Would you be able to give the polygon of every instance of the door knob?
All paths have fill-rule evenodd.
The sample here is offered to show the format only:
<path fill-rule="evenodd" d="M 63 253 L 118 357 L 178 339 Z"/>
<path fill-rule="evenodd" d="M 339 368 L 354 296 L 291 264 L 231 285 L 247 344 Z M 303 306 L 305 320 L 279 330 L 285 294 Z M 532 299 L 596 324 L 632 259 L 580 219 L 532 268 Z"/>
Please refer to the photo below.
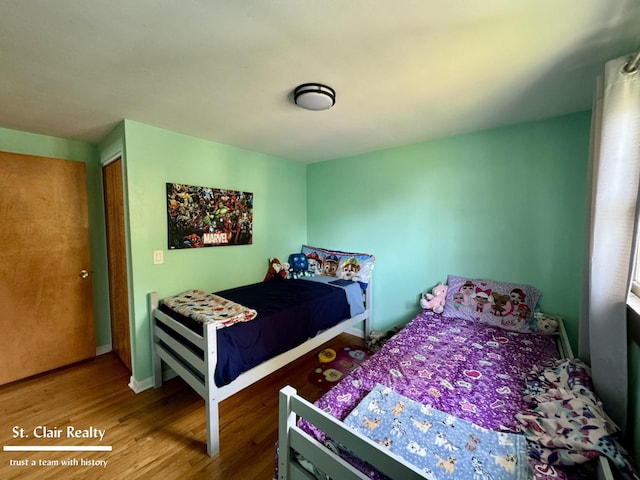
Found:
<path fill-rule="evenodd" d="M 89 272 L 87 270 L 83 269 L 79 274 L 79 276 L 83 279 L 85 279 L 89 277 Z"/>

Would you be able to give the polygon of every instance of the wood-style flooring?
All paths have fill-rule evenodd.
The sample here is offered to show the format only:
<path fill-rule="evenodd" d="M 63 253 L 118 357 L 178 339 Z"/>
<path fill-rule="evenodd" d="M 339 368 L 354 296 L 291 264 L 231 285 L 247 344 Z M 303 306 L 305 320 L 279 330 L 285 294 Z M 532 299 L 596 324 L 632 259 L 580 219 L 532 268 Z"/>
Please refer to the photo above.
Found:
<path fill-rule="evenodd" d="M 320 349 L 330 346 L 337 349 L 347 345 L 363 345 L 363 340 L 352 335 L 343 334 L 316 350 L 300 358 L 220 404 L 221 434 L 221 453 L 213 459 L 206 454 L 204 401 L 180 378 L 169 380 L 159 389 L 151 389 L 135 395 L 128 385 L 128 372 L 114 355 L 109 354 L 46 374 L 0 387 L 0 443 L 4 446 L 27 446 L 112 445 L 112 452 L 22 452 L 0 451 L 0 479 L 95 480 L 99 479 L 122 480 L 149 478 L 189 480 L 194 479 L 272 479 L 274 474 L 274 448 L 277 437 L 278 390 L 287 384 L 292 385 L 306 399 L 314 401 L 325 393 L 307 380 L 307 376 L 318 362 L 316 355 Z M 69 425 L 88 435 L 96 435 L 96 429 L 105 431 L 104 438 L 67 438 Z M 106 461 L 106 466 L 98 465 L 98 461 Z"/>

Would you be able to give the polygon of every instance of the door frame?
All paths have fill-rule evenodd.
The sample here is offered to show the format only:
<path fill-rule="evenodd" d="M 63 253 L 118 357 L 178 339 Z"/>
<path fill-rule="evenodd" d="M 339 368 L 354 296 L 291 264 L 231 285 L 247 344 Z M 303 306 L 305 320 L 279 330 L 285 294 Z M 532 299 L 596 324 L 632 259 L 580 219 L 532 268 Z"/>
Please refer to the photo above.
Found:
<path fill-rule="evenodd" d="M 124 287 L 126 292 L 128 303 L 127 309 L 128 313 L 129 343 L 129 349 L 130 357 L 128 365 L 121 359 L 129 370 L 132 380 L 135 360 L 133 353 L 133 337 L 134 331 L 132 319 L 133 319 L 132 296 L 131 286 L 132 282 L 131 276 L 130 255 L 130 243 L 128 233 L 128 216 L 127 205 L 125 165 L 125 157 L 122 151 L 118 151 L 105 160 L 100 162 L 101 173 L 102 197 L 105 226 L 105 252 L 107 268 L 107 302 L 109 313 L 109 328 L 111 341 L 110 346 L 110 350 L 115 352 L 113 346 L 113 324 L 112 311 L 113 291 L 109 272 L 110 266 L 110 261 L 108 253 L 108 241 L 109 241 L 107 220 L 106 216 L 107 200 L 108 193 L 105 189 L 104 180 L 104 168 L 113 163 L 119 160 L 121 161 L 122 179 L 121 187 L 124 203 L 123 217 L 124 229 L 125 230 L 123 263 L 126 270 L 126 286 Z"/>

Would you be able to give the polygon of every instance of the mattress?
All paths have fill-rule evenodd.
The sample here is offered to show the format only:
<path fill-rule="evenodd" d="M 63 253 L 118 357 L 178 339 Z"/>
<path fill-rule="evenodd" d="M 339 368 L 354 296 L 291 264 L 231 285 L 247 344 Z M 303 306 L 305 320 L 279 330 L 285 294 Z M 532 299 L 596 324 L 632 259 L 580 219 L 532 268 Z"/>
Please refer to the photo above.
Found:
<path fill-rule="evenodd" d="M 454 318 L 447 318 L 424 310 L 400 332 L 388 341 L 383 348 L 346 377 L 316 402 L 317 407 L 343 421 L 363 399 L 379 384 L 421 404 L 428 405 L 485 429 L 514 433 L 519 427 L 515 415 L 529 407 L 522 395 L 524 376 L 532 367 L 560 358 L 554 337 L 513 332 Z M 305 420 L 300 420 L 299 426 L 322 443 L 331 442 L 324 432 Z M 376 479 L 386 478 L 362 462 L 347 455 L 349 461 Z"/>
<path fill-rule="evenodd" d="M 347 297 L 347 290 L 355 288 L 360 289 L 357 284 L 343 287 L 326 283 L 318 279 L 311 281 L 298 279 L 277 281 L 263 282 L 221 291 L 215 293 L 224 298 L 256 310 L 258 314 L 256 318 L 246 323 L 239 323 L 217 330 L 217 339 L 218 349 L 215 376 L 216 385 L 221 386 L 227 385 L 244 372 L 271 358 L 296 347 L 319 332 L 332 327 L 351 316 L 352 307 Z M 201 323 L 172 311 L 162 303 L 159 309 L 195 332 L 203 334 L 203 327 Z M 365 310 L 362 305 L 359 310 Z M 196 353 L 203 355 L 201 351 Z"/>

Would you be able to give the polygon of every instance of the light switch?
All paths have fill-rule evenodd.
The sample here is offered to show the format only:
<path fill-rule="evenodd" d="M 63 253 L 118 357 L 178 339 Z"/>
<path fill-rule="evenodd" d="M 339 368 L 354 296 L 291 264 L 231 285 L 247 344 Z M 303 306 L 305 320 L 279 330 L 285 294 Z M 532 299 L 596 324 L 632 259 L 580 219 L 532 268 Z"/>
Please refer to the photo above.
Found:
<path fill-rule="evenodd" d="M 161 250 L 155 250 L 153 254 L 153 263 L 156 264 L 163 264 L 164 260 L 163 259 L 163 251 Z"/>

